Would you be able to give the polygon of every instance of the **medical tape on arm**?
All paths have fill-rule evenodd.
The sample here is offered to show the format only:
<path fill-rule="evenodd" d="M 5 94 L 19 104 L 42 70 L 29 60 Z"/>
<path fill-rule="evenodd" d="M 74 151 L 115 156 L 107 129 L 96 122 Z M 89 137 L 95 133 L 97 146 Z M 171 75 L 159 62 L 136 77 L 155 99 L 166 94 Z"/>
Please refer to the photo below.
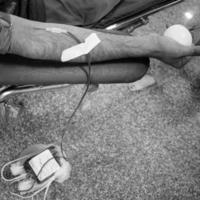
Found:
<path fill-rule="evenodd" d="M 87 54 L 91 52 L 101 41 L 97 35 L 96 33 L 91 33 L 85 40 L 85 42 L 79 44 L 71 47 L 67 49 L 66 49 L 62 52 L 61 59 L 62 62 L 66 62 L 79 57 Z"/>

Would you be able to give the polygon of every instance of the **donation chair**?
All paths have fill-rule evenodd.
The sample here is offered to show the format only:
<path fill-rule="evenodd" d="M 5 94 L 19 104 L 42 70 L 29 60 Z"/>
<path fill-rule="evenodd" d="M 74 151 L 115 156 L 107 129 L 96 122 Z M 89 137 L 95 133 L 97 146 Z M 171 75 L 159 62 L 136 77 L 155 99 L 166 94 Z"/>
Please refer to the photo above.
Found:
<path fill-rule="evenodd" d="M 0 55 L 0 73 L 1 77 L 0 82 L 0 102 L 4 102 L 10 95 L 27 92 L 39 91 L 66 87 L 70 84 L 86 84 L 88 80 L 83 70 L 87 70 L 87 65 L 80 65 L 48 61 L 34 60 L 12 55 Z M 144 76 L 148 69 L 149 65 L 149 58 L 135 58 L 133 59 L 123 59 L 99 63 L 92 63 L 91 72 L 91 84 L 127 83 L 133 82 Z M 108 24 L 105 24 L 104 27 L 98 27 L 107 30 L 133 31 L 136 28 L 147 23 L 148 23 L 148 16 L 165 8 L 181 2 L 184 0 L 168 0 L 151 8 L 130 16 L 125 16 L 117 21 L 112 21 Z"/>

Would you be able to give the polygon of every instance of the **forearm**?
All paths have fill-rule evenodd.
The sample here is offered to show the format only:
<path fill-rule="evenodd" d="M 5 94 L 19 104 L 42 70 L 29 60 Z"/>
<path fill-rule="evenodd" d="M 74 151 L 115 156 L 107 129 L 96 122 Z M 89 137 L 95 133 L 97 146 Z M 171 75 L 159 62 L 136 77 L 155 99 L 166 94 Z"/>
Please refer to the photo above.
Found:
<path fill-rule="evenodd" d="M 66 34 L 62 34 L 54 33 L 47 31 L 46 32 L 46 28 L 60 28 L 66 30 L 74 35 L 82 41 L 93 32 L 96 32 L 98 36 L 101 41 L 97 47 L 92 50 L 92 61 L 96 62 L 117 59 L 122 58 L 126 58 L 151 56 L 155 49 L 152 41 L 153 37 L 151 39 L 148 37 L 137 37 L 120 35 L 110 34 L 72 26 L 68 25 L 47 23 L 43 23 L 31 21 L 14 16 L 11 16 L 12 30 L 12 35 L 11 46 L 9 50 L 9 53 L 31 58 L 35 59 L 39 59 L 52 60 L 60 61 L 62 52 L 66 49 L 77 44 L 78 43 Z M 86 62 L 85 55 L 75 59 L 70 62 Z"/>

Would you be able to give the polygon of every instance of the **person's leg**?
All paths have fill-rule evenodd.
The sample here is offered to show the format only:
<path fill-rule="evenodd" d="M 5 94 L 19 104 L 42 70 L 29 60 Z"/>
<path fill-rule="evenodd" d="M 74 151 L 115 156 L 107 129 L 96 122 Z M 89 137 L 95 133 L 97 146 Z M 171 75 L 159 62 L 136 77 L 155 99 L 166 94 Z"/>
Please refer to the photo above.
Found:
<path fill-rule="evenodd" d="M 44 2 L 44 11 L 46 14 L 46 22 L 62 23 L 67 24 L 82 26 L 97 27 L 106 27 L 103 25 L 111 22 L 115 23 L 117 19 L 118 20 L 124 17 L 134 15 L 148 8 L 152 8 L 152 6 L 162 3 L 169 0 L 108 0 L 110 1 L 104 0 L 99 1 L 97 0 L 73 0 L 75 1 L 67 0 L 62 0 L 62 2 L 58 0 L 49 0 Z"/>
<path fill-rule="evenodd" d="M 58 62 L 52 62 L 36 61 L 15 56 L 0 56 L 0 85 L 23 85 L 34 84 L 39 85 L 62 84 L 66 83 L 73 84 L 83 84 L 87 82 L 87 78 L 85 72 L 79 67 L 74 64 L 73 66 L 66 66 L 66 64 L 56 63 Z M 134 59 L 127 59 L 110 62 L 106 62 L 102 63 L 92 64 L 91 69 L 91 83 L 99 83 L 103 84 L 114 83 L 128 83 L 133 82 L 141 78 L 147 72 L 149 65 L 149 58 L 136 58 Z M 83 65 L 84 69 L 88 69 L 88 65 Z"/>
<path fill-rule="evenodd" d="M 100 0 L 102 1 L 96 0 L 65 0 L 44 0 L 44 11 L 46 14 L 46 22 L 62 23 L 67 24 L 82 26 L 84 27 L 97 22 L 110 12 L 122 1 L 120 0 Z"/>
<path fill-rule="evenodd" d="M 115 23 L 120 20 L 123 20 L 128 17 L 134 16 L 139 13 L 147 9 L 152 9 L 153 6 L 160 4 L 164 2 L 166 2 L 169 0 L 125 0 L 117 6 L 113 11 L 108 14 L 101 20 L 97 23 L 96 22 L 95 27 L 99 28 L 103 28 L 107 26 Z"/>

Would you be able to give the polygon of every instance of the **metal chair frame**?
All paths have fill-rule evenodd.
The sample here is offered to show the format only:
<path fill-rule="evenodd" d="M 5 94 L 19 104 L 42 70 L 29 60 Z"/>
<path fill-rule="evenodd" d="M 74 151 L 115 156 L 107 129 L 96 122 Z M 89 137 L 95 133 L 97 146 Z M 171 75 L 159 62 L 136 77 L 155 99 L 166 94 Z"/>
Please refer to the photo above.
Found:
<path fill-rule="evenodd" d="M 185 0 L 171 0 L 171 1 L 163 3 L 163 4 L 157 6 L 157 7 L 150 9 L 152 10 L 147 10 L 143 12 L 122 21 L 116 23 L 112 25 L 105 27 L 106 30 L 126 30 L 127 27 L 132 27 L 128 29 L 129 32 L 133 32 L 132 31 L 140 26 L 147 24 L 149 20 L 148 21 L 148 16 L 152 14 L 157 12 L 174 5 L 180 3 L 184 1 Z M 0 102 L 4 102 L 9 96 L 22 93 L 39 91 L 56 89 L 61 88 L 63 88 L 69 86 L 69 84 L 59 84 L 57 85 L 52 85 L 42 86 L 34 85 L 14 86 L 2 86 L 0 89 Z"/>

